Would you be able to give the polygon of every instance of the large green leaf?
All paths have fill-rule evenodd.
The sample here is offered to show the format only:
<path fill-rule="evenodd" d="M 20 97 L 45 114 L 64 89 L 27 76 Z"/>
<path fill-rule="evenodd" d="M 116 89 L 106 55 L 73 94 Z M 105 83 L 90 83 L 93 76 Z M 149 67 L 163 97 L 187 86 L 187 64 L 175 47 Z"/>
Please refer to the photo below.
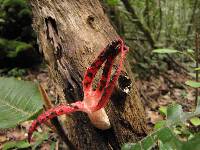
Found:
<path fill-rule="evenodd" d="M 31 82 L 18 80 L 13 78 L 0 78 L 0 128 L 8 128 L 16 126 L 17 124 L 30 118 L 34 115 L 40 110 L 42 109 L 42 99 L 38 89 L 37 85 Z"/>

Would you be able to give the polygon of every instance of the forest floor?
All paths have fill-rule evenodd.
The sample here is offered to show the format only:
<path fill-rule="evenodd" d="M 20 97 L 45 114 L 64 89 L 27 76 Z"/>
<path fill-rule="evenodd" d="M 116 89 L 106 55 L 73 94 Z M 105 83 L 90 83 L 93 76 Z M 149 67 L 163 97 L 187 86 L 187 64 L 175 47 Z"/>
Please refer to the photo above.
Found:
<path fill-rule="evenodd" d="M 141 98 L 144 105 L 147 116 L 148 123 L 149 127 L 153 128 L 153 127 L 157 121 L 165 119 L 163 115 L 160 113 L 159 109 L 167 106 L 173 103 L 177 103 L 183 106 L 184 111 L 190 111 L 194 110 L 195 104 L 195 90 L 189 87 L 184 84 L 189 77 L 186 75 L 178 73 L 172 70 L 171 70 L 160 76 L 152 77 L 148 80 L 137 80 L 136 82 L 140 95 L 141 93 Z M 54 97 L 52 96 L 55 95 L 53 86 L 51 84 L 50 79 L 48 75 L 48 70 L 44 68 L 36 69 L 27 69 L 27 75 L 19 78 L 27 80 L 40 82 L 47 91 L 50 97 Z M 14 141 L 23 140 L 27 138 L 27 134 L 26 132 L 30 125 L 30 122 L 25 122 L 14 129 L 4 130 L 0 130 L 0 149 L 2 148 L 2 144 L 8 141 Z M 50 144 L 46 143 L 43 143 L 41 149 L 50 149 Z M 58 141 L 56 144 L 58 145 Z"/>

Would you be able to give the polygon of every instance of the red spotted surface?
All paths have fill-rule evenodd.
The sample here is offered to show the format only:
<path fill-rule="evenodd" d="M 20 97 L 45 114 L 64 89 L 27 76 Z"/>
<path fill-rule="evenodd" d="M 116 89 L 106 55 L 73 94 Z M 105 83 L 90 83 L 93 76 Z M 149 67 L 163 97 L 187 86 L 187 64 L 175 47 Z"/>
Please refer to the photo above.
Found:
<path fill-rule="evenodd" d="M 84 76 L 84 78 L 82 82 L 83 85 L 84 97 L 83 101 L 78 101 L 74 103 L 65 105 L 63 104 L 50 109 L 38 116 L 39 117 L 35 120 L 34 120 L 29 129 L 28 134 L 28 141 L 30 142 L 33 133 L 37 128 L 39 125 L 44 123 L 48 120 L 60 115 L 74 113 L 72 112 L 80 111 L 88 113 L 91 113 L 96 111 L 104 107 L 105 107 L 108 102 L 114 88 L 115 84 L 119 77 L 125 56 L 128 51 L 128 49 L 124 44 L 124 42 L 120 39 L 118 39 L 109 44 L 98 56 L 87 70 Z M 93 90 L 92 83 L 97 73 L 104 63 L 102 75 L 98 84 L 96 90 Z M 115 59 L 120 53 L 122 53 L 118 62 L 118 66 L 115 72 L 111 78 L 111 72 L 113 64 Z"/>

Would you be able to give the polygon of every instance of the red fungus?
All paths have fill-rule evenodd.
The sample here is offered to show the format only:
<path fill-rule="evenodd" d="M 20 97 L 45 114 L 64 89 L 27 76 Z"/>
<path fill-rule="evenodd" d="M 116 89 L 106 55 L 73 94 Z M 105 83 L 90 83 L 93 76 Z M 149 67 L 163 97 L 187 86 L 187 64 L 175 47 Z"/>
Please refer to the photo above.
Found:
<path fill-rule="evenodd" d="M 114 88 L 115 84 L 119 77 L 125 56 L 128 49 L 124 44 L 124 42 L 120 39 L 114 41 L 105 48 L 87 70 L 84 76 L 84 78 L 82 82 L 83 85 L 84 97 L 83 101 L 78 101 L 74 103 L 68 104 L 62 104 L 48 110 L 42 114 L 38 116 L 39 117 L 35 120 L 34 120 L 29 129 L 28 134 L 28 141 L 30 142 L 33 133 L 39 125 L 47 121 L 48 120 L 60 115 L 67 114 L 78 111 L 86 112 L 89 116 L 94 113 L 98 111 L 102 111 L 101 109 L 105 107 L 108 102 Z M 98 71 L 100 69 L 104 62 L 105 62 L 103 69 L 103 72 L 100 80 L 95 91 L 92 87 L 92 82 Z M 114 60 L 117 56 L 120 52 L 121 53 L 121 57 L 120 58 L 118 67 L 111 79 L 111 72 Z M 98 116 L 98 114 L 95 114 L 92 119 L 92 120 L 96 119 L 94 117 Z"/>

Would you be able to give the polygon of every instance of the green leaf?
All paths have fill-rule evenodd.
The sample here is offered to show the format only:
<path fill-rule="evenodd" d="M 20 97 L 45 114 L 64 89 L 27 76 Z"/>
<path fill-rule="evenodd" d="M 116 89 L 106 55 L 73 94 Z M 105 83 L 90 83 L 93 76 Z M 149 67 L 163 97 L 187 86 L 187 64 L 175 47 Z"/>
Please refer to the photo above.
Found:
<path fill-rule="evenodd" d="M 0 47 L 1 51 L 5 53 L 7 57 L 12 58 L 16 57 L 18 54 L 24 51 L 26 51 L 32 49 L 32 45 L 29 44 L 24 42 L 13 40 L 9 40 L 1 38 L 0 39 Z"/>
<path fill-rule="evenodd" d="M 111 6 L 116 6 L 119 2 L 119 0 L 106 0 L 107 4 Z"/>
<path fill-rule="evenodd" d="M 187 52 L 190 53 L 194 53 L 194 50 L 190 49 L 187 49 Z"/>
<path fill-rule="evenodd" d="M 168 121 L 177 122 L 181 121 L 181 120 L 183 113 L 182 106 L 177 104 L 174 104 L 170 106 L 167 108 L 167 119 Z"/>
<path fill-rule="evenodd" d="M 139 145 L 141 144 L 131 143 L 126 143 L 128 144 L 124 144 L 121 149 L 122 150 L 142 150 L 141 146 Z"/>
<path fill-rule="evenodd" d="M 154 144 L 155 143 L 152 137 L 150 136 L 147 137 L 141 142 L 143 149 L 148 149 L 152 148 L 152 147 Z"/>
<path fill-rule="evenodd" d="M 50 146 L 50 150 L 55 150 L 56 144 L 56 142 L 54 141 L 52 141 Z"/>
<path fill-rule="evenodd" d="M 184 132 L 182 132 L 182 128 L 178 127 L 175 127 L 173 131 L 176 135 L 180 135 Z"/>
<path fill-rule="evenodd" d="M 182 148 L 181 150 L 199 150 L 200 146 L 200 135 L 198 134 L 196 135 L 191 139 L 187 142 L 183 143 Z"/>
<path fill-rule="evenodd" d="M 172 149 L 180 149 L 182 143 L 180 142 L 168 127 L 165 127 L 151 134 L 150 134 L 146 137 L 137 143 L 129 143 L 125 144 L 122 146 L 122 150 L 145 150 L 150 149 L 159 141 L 160 141 L 165 145 L 166 145 Z"/>
<path fill-rule="evenodd" d="M 153 138 L 153 139 L 158 140 L 158 139 L 165 142 L 171 140 L 174 135 L 172 133 L 171 129 L 170 129 L 166 127 L 167 128 L 163 128 L 152 134 Z"/>
<path fill-rule="evenodd" d="M 0 124 L 0 128 L 8 128 L 13 127 L 22 122 L 26 120 L 37 113 L 38 111 L 42 109 L 42 99 L 37 85 L 31 82 L 17 80 L 13 78 L 0 78 Z"/>
<path fill-rule="evenodd" d="M 199 150 L 200 144 L 200 135 L 196 135 L 190 140 L 186 142 L 183 142 L 178 139 L 173 133 L 171 129 L 167 128 L 163 128 L 163 129 L 157 131 L 152 134 L 149 135 L 142 140 L 137 143 L 129 143 L 125 144 L 122 146 L 122 150 L 142 150 L 151 149 L 154 145 L 158 143 L 159 149 L 166 150 Z M 151 143 L 152 145 L 148 147 L 144 147 L 143 141 L 151 137 L 152 141 L 148 143 L 150 144 Z"/>
<path fill-rule="evenodd" d="M 180 51 L 173 49 L 169 49 L 165 48 L 167 49 L 156 49 L 152 51 L 153 53 L 166 54 L 176 53 L 180 53 Z"/>
<path fill-rule="evenodd" d="M 4 19 L 0 18 L 0 23 L 4 23 L 6 21 Z"/>
<path fill-rule="evenodd" d="M 198 71 L 200 70 L 200 66 L 199 68 L 196 68 L 193 70 Z"/>
<path fill-rule="evenodd" d="M 156 123 L 154 127 L 155 130 L 159 129 L 165 126 L 166 125 L 166 121 L 164 120 L 163 120 L 156 122 Z"/>
<path fill-rule="evenodd" d="M 190 122 L 195 126 L 199 126 L 200 124 L 200 119 L 198 117 L 194 117 L 190 119 Z"/>
<path fill-rule="evenodd" d="M 167 144 L 163 144 L 163 142 L 159 140 L 158 139 L 159 150 L 174 150 L 170 147 L 171 146 Z"/>
<path fill-rule="evenodd" d="M 39 133 L 35 132 L 34 135 L 36 139 L 36 141 L 33 146 L 32 149 L 33 150 L 37 150 L 38 149 L 38 145 L 39 146 L 44 142 L 42 141 L 48 140 L 49 135 L 47 134 L 49 133 Z"/>
<path fill-rule="evenodd" d="M 159 129 L 158 130 L 149 135 L 140 141 L 136 143 L 129 143 L 125 144 L 122 146 L 122 150 L 138 150 L 151 149 L 155 144 L 159 143 L 159 149 L 168 150 L 175 150 L 173 149 L 180 150 L 188 150 L 190 149 L 195 150 L 199 150 L 200 144 L 200 135 L 196 135 L 186 142 L 184 142 L 180 140 L 176 137 L 176 133 L 182 135 L 182 134 L 190 136 L 191 134 L 185 127 L 184 123 L 188 120 L 192 120 L 196 123 L 194 124 L 199 124 L 200 120 L 199 118 L 193 119 L 195 115 L 196 116 L 200 115 L 200 97 L 198 100 L 198 104 L 195 111 L 193 112 L 183 112 L 182 107 L 181 105 L 175 104 L 172 105 L 167 108 L 167 120 L 158 122 L 155 126 L 155 129 Z M 180 125 L 178 129 L 176 125 Z"/>
<path fill-rule="evenodd" d="M 27 148 L 31 146 L 26 140 L 21 140 L 23 141 L 12 141 L 8 142 L 3 145 L 3 149 L 1 150 L 7 150 L 16 148 L 21 149 Z"/>
<path fill-rule="evenodd" d="M 161 106 L 159 109 L 160 114 L 165 115 L 163 116 L 167 116 L 167 107 L 165 106 Z"/>
<path fill-rule="evenodd" d="M 199 88 L 200 86 L 200 82 L 198 82 L 189 80 L 185 82 L 185 84 L 191 87 L 195 88 Z"/>

